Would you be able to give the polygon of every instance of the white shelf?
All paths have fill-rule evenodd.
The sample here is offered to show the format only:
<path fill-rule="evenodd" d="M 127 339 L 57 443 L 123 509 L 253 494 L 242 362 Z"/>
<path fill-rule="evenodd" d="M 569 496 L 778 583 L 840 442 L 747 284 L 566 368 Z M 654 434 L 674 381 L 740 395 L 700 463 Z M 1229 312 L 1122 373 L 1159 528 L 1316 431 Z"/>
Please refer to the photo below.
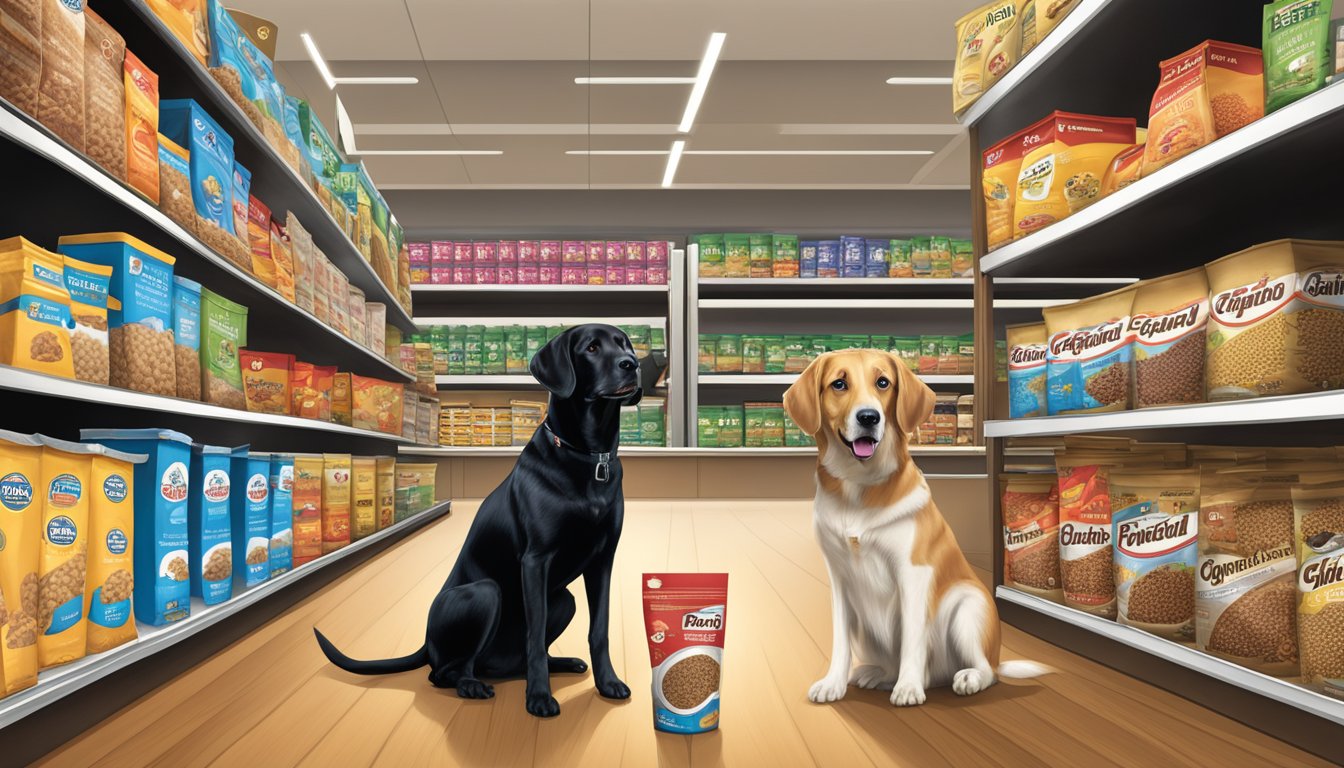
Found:
<path fill-rule="evenodd" d="M 296 320 L 296 329 L 306 323 L 306 330 L 320 334 L 343 345 L 346 352 L 358 355 L 365 371 L 374 370 L 402 381 L 414 379 L 382 356 L 346 336 L 286 299 L 275 290 L 213 251 L 151 204 L 90 161 L 74 151 L 0 99 L 0 135 L 33 153 L 58 165 L 75 178 L 98 190 L 122 205 L 125 209 L 171 236 L 184 248 L 228 274 L 234 279 L 262 295 Z M 67 226 L 71 233 L 84 232 L 74 215 Z"/>
<path fill-rule="evenodd" d="M 551 316 L 539 317 L 517 316 L 501 317 L 497 316 L 445 317 L 418 317 L 413 320 L 418 328 L 444 325 L 461 326 L 479 325 L 490 327 L 505 327 L 514 325 L 549 326 L 568 326 L 592 323 L 604 323 L 614 325 L 646 325 L 666 328 L 669 319 L 665 316 L 621 317 L 609 317 L 596 314 L 588 316 Z"/>
<path fill-rule="evenodd" d="M 763 287 L 783 289 L 802 287 L 824 289 L 833 287 L 837 288 L 858 287 L 940 287 L 963 286 L 969 288 L 975 283 L 972 277 L 962 278 L 699 278 L 698 282 L 701 287 L 723 286 L 732 287 Z"/>
<path fill-rule="evenodd" d="M 702 385 L 727 385 L 734 386 L 757 385 L 792 385 L 797 379 L 798 374 L 711 374 L 703 373 L 698 375 L 698 383 Z M 974 375 L 922 375 L 918 377 L 927 384 L 962 385 L 970 385 L 974 383 Z"/>
<path fill-rule="evenodd" d="M 590 297 L 633 293 L 664 294 L 669 291 L 668 285 L 599 285 L 533 284 L 449 284 L 445 285 L 431 284 L 414 284 L 411 293 L 428 295 L 445 294 L 449 295 L 458 294 L 523 293 L 527 294 L 568 295 Z"/>
<path fill-rule="evenodd" d="M 5 727 L 129 665 L 163 651 L 233 616 L 317 572 L 387 538 L 416 530 L 450 512 L 452 501 L 442 501 L 430 508 L 332 553 L 325 555 L 251 588 L 234 585 L 234 597 L 226 602 L 207 607 L 197 598 L 192 599 L 191 616 L 163 627 L 138 624 L 139 638 L 109 651 L 88 656 L 72 663 L 41 672 L 36 686 L 0 700 L 0 728 Z"/>
<path fill-rule="evenodd" d="M 667 458 L 690 457 L 743 457 L 816 456 L 816 447 L 734 448 L 628 446 L 619 449 L 619 455 L 633 457 L 660 457 Z M 464 458 L 515 457 L 521 452 L 523 446 L 499 447 L 416 447 L 404 446 L 399 449 L 399 455 L 409 456 Z M 984 446 L 910 446 L 912 456 L 983 456 L 985 452 Z"/>
<path fill-rule="evenodd" d="M 1005 586 L 999 586 L 995 592 L 998 598 L 1024 607 L 1186 668 L 1288 705 L 1337 724 L 1344 724 L 1344 701 L 1328 697 L 1291 682 L 1253 671 L 1179 643 L 1154 636 L 1142 630 L 1026 594 Z"/>
<path fill-rule="evenodd" d="M 1258 398 L 1223 402 L 1102 413 L 1054 416 L 1011 420 L 993 420 L 985 422 L 985 436 L 989 438 L 1060 435 L 1107 431 L 1250 425 L 1271 423 L 1337 420 L 1344 416 L 1344 390 L 1290 396 Z"/>
<path fill-rule="evenodd" d="M 481 388 L 487 388 L 507 386 L 518 387 L 541 388 L 540 383 L 529 374 L 494 375 L 488 374 L 471 375 L 436 375 L 435 380 L 436 385 L 440 387 Z"/>
<path fill-rule="evenodd" d="M 1242 128 L 1188 155 L 1116 192 L 1083 210 L 1024 238 L 1005 245 L 981 258 L 981 270 L 988 275 L 1010 268 L 1017 270 L 1027 267 L 1043 253 L 1066 240 L 1083 235 L 1093 226 L 1124 213 L 1156 195 L 1176 190 L 1194 178 L 1228 161 L 1279 143 L 1292 141 L 1292 134 L 1303 126 L 1344 110 L 1344 87 L 1335 83 Z M 1080 253 L 1054 255 L 1056 259 L 1082 258 Z M 1240 176 L 1227 179 L 1229 185 L 1235 184 Z M 1081 7 L 1068 18 L 1072 19 L 1085 9 Z"/>
<path fill-rule="evenodd" d="M 0 365 L 0 389 L 116 407 L 162 412 L 186 417 L 217 420 L 225 422 L 258 424 L 276 428 L 288 428 L 369 438 L 400 444 L 413 444 L 402 436 L 354 428 L 339 424 L 292 416 L 256 413 L 172 397 L 155 395 L 57 377 L 16 368 Z"/>
<path fill-rule="evenodd" d="M 834 311 L 872 309 L 914 310 L 969 310 L 975 308 L 973 299 L 810 299 L 725 299 L 704 298 L 697 300 L 700 309 L 787 310 L 821 310 Z M 997 299 L 994 303 L 995 308 L 1040 308 L 1072 303 L 1073 299 Z"/>

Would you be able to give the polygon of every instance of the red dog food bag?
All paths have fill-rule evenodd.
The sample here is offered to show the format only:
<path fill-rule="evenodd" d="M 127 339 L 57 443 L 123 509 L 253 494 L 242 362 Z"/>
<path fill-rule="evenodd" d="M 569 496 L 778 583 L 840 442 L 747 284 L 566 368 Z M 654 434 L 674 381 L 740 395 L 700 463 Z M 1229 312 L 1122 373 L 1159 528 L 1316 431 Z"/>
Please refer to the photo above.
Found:
<path fill-rule="evenodd" d="M 652 687 L 655 730 L 686 734 L 701 733 L 716 729 L 719 723 L 721 671 L 725 632 L 728 573 L 696 573 L 692 574 L 643 574 L 643 608 L 652 668 Z"/>

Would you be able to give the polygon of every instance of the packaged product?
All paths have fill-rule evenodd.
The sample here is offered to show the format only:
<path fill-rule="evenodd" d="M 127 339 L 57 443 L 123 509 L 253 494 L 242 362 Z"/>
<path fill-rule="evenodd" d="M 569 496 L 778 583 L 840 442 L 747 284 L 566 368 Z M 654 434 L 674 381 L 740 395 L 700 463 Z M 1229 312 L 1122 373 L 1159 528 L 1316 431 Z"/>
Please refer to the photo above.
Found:
<path fill-rule="evenodd" d="M 698 247 L 698 261 L 699 277 L 704 278 L 726 277 L 725 252 L 725 235 L 697 235 L 695 241 Z"/>
<path fill-rule="evenodd" d="M 292 566 L 297 567 L 318 557 L 323 554 L 322 503 L 324 460 L 322 454 L 295 454 L 293 462 L 294 472 L 294 481 L 292 493 Z"/>
<path fill-rule="evenodd" d="M 800 241 L 799 246 L 799 278 L 813 279 L 817 277 L 817 265 L 818 241 Z"/>
<path fill-rule="evenodd" d="M 890 240 L 889 250 L 888 276 L 892 278 L 910 278 L 914 277 L 912 262 L 911 242 L 907 240 L 894 240 Z"/>
<path fill-rule="evenodd" d="M 953 80 L 953 112 L 959 113 L 971 105 L 988 87 L 985 81 L 985 56 L 987 49 L 986 35 L 992 18 L 987 14 L 992 4 L 975 9 L 962 17 L 954 25 L 956 51 Z"/>
<path fill-rule="evenodd" d="M 213 225 L 229 235 L 242 236 L 234 231 L 232 195 L 234 164 L 233 141 L 198 103 L 190 99 L 162 100 L 159 105 L 159 127 L 163 134 L 189 152 L 192 198 L 196 212 L 207 225 Z"/>
<path fill-rule="evenodd" d="M 247 407 L 247 399 L 244 392 L 239 359 L 240 350 L 247 342 L 247 308 L 230 301 L 207 289 L 202 289 L 201 358 L 203 401 L 244 411 Z"/>
<path fill-rule="evenodd" d="M 1292 490 L 1294 513 L 1294 544 L 1297 554 L 1298 628 L 1302 684 L 1313 690 L 1337 698 L 1344 698 L 1344 644 L 1341 640 L 1341 623 L 1344 618 L 1344 536 L 1344 484 L 1338 482 L 1297 487 Z"/>
<path fill-rule="evenodd" d="M 120 306 L 111 305 L 109 316 L 110 382 L 113 386 L 159 395 L 175 396 L 176 392 L 176 374 L 174 361 L 172 321 L 173 275 L 174 258 L 125 233 L 103 233 L 61 237 L 57 244 L 61 253 L 85 262 L 112 267 L 110 295 Z"/>
<path fill-rule="evenodd" d="M 721 670 L 726 629 L 726 605 L 728 589 L 728 573 L 645 573 L 642 577 L 644 632 L 647 637 L 652 668 L 652 691 L 654 726 L 656 730 L 684 734 L 701 733 L 717 729 L 720 721 Z"/>
<path fill-rule="evenodd" d="M 267 453 L 250 452 L 247 445 L 233 449 L 230 458 L 230 477 L 236 491 L 231 495 L 230 508 L 233 550 L 233 569 L 240 575 L 243 586 L 253 586 L 269 579 L 271 570 L 270 559 L 272 516 L 270 489 L 271 455 Z"/>
<path fill-rule="evenodd" d="M 218 0 L 208 0 L 210 28 L 209 72 L 273 146 L 278 146 L 284 135 L 284 97 L 278 86 L 272 61 L 244 34 L 231 15 Z"/>
<path fill-rule="evenodd" d="M 912 238 L 910 243 L 911 268 L 913 277 L 932 277 L 932 259 L 931 238 Z"/>
<path fill-rule="evenodd" d="M 191 196 L 189 157 L 187 151 L 161 134 L 157 134 L 157 141 L 157 199 L 160 210 L 172 220 L 188 232 L 196 232 L 196 215 Z"/>
<path fill-rule="evenodd" d="M 745 278 L 750 276 L 750 234 L 723 234 L 724 252 L 724 277 L 735 278 Z"/>
<path fill-rule="evenodd" d="M 1278 0 L 1265 6 L 1263 12 L 1263 49 L 1264 53 L 1265 113 L 1271 113 L 1323 87 L 1330 70 L 1331 59 L 1329 34 L 1333 0 Z"/>
<path fill-rule="evenodd" d="M 1075 0 L 1037 0 L 1037 15 L 1036 19 L 1037 33 L 1037 39 L 1042 40 L 1072 11 L 1079 5 Z"/>
<path fill-rule="evenodd" d="M 1111 162 L 1107 169 L 1102 181 L 1100 197 L 1105 197 L 1133 183 L 1141 178 L 1144 165 L 1144 157 L 1146 150 L 1146 141 L 1140 136 L 1138 143 L 1120 151 Z"/>
<path fill-rule="evenodd" d="M 247 237 L 251 252 L 251 272 L 260 280 L 271 288 L 276 288 L 276 270 L 271 251 L 272 244 L 271 233 L 271 216 L 269 208 L 254 196 L 250 196 L 247 211 Z"/>
<path fill-rule="evenodd" d="M 1333 64 L 1331 68 L 1332 74 L 1329 79 L 1332 83 L 1344 73 L 1344 18 L 1332 19 L 1331 26 L 1330 39 L 1333 50 Z"/>
<path fill-rule="evenodd" d="M 396 459 L 390 456 L 376 457 L 376 494 L 377 530 L 382 530 L 394 524 L 395 519 Z"/>
<path fill-rule="evenodd" d="M 351 530 L 351 484 L 352 460 L 350 454 L 323 454 L 323 465 L 321 499 L 322 554 L 333 552 L 349 544 Z"/>
<path fill-rule="evenodd" d="M 1116 616 L 1115 587 L 1112 575 L 1112 512 L 1108 481 L 1110 471 L 1123 465 L 1127 456 L 1120 452 L 1071 450 L 1055 454 L 1059 484 L 1059 531 L 1061 584 L 1066 605 L 1110 618 Z"/>
<path fill-rule="evenodd" d="M 190 614 L 188 501 L 189 497 L 189 467 L 192 461 L 191 438 L 178 432 L 154 429 L 83 429 L 80 440 L 87 443 L 99 443 L 116 450 L 147 455 L 147 460 L 134 468 L 134 487 L 140 491 L 133 496 L 135 515 L 133 599 L 136 621 L 158 627 L 185 618 Z"/>
<path fill-rule="evenodd" d="M 764 338 L 759 336 L 743 336 L 741 343 L 742 365 L 741 372 L 752 374 L 763 374 L 765 365 L 764 350 Z"/>
<path fill-rule="evenodd" d="M 363 343 L 367 337 L 366 319 L 364 315 L 365 307 L 365 295 L 362 290 L 353 286 L 349 286 L 347 294 L 348 336 L 359 343 Z"/>
<path fill-rule="evenodd" d="M 8 0 L 0 5 L 3 22 L 0 26 L 0 96 L 27 115 L 37 115 L 37 97 L 41 71 L 42 48 L 41 25 L 41 4 L 32 0 Z"/>
<path fill-rule="evenodd" d="M 888 277 L 888 262 L 891 239 L 865 239 L 865 277 Z"/>
<path fill-rule="evenodd" d="M 1297 597 L 1291 480 L 1230 465 L 1227 472 L 1214 470 L 1207 455 L 1195 460 L 1203 467 L 1199 527 L 1199 560 L 1196 572 L 1195 616 L 1196 644 L 1201 650 L 1267 674 L 1298 675 Z"/>
<path fill-rule="evenodd" d="M 734 334 L 722 334 L 717 336 L 717 343 L 715 353 L 715 373 L 742 373 L 742 365 L 741 336 Z"/>
<path fill-rule="evenodd" d="M 272 453 L 269 470 L 270 500 L 269 562 L 271 579 L 293 568 L 293 514 L 294 458 L 292 454 Z"/>
<path fill-rule="evenodd" d="M 1210 315 L 1206 364 L 1209 401 L 1332 390 L 1344 386 L 1344 357 L 1336 352 L 1344 332 L 1344 242 L 1280 240 L 1251 247 L 1206 265 L 1210 292 Z"/>
<path fill-rule="evenodd" d="M 85 91 L 84 116 L 85 153 L 118 180 L 126 180 L 125 107 L 124 59 L 125 49 L 124 39 L 90 8 L 86 8 L 83 47 L 83 60 Z"/>
<path fill-rule="evenodd" d="M 1115 470 L 1109 474 L 1115 585 L 1118 621 L 1170 639 L 1188 641 L 1194 639 L 1195 583 L 1200 502 L 1200 478 L 1198 469 L 1145 470 Z"/>
<path fill-rule="evenodd" d="M 356 541 L 376 532 L 378 528 L 378 516 L 377 471 L 376 460 L 372 457 L 353 457 L 351 465 L 351 501 L 350 540 Z"/>
<path fill-rule="evenodd" d="M 41 73 L 38 86 L 36 119 L 77 151 L 83 152 L 85 148 L 85 86 L 83 56 L 85 30 L 84 3 L 59 0 L 40 0 L 40 37 L 42 44 Z"/>
<path fill-rule="evenodd" d="M 87 622 L 86 653 L 100 653 L 137 638 L 137 628 L 132 618 L 134 517 L 134 466 L 146 462 L 147 455 L 121 452 L 96 444 L 85 444 L 91 455 L 87 566 L 84 606 Z"/>
<path fill-rule="evenodd" d="M 289 414 L 291 402 L 291 367 L 294 363 L 294 356 L 283 353 L 274 353 L 243 349 L 239 354 L 242 384 L 247 410 L 257 413 Z"/>
<path fill-rule="evenodd" d="M 1059 560 L 1059 494 L 1057 478 L 1053 475 L 1005 474 L 1000 476 L 1002 491 L 1001 505 L 1004 530 L 1004 582 L 1017 589 L 1058 602 L 1063 602 Z"/>
<path fill-rule="evenodd" d="M 334 423 L 352 426 L 351 373 L 338 371 L 334 376 L 331 394 L 331 419 Z"/>
<path fill-rule="evenodd" d="M 192 55 L 203 65 L 208 64 L 210 49 L 210 38 L 206 2 L 202 0 L 146 0 L 146 4 Z"/>
<path fill-rule="evenodd" d="M 311 235 L 292 212 L 289 212 L 285 229 L 290 241 L 295 285 L 295 303 L 302 309 L 309 312 L 314 312 L 314 290 L 313 281 L 315 254 L 315 246 Z"/>
<path fill-rule="evenodd" d="M 1015 238 L 1023 237 L 1084 208 L 1099 200 L 1102 178 L 1116 154 L 1136 143 L 1135 119 L 1102 117 L 1055 112 L 1023 133 L 1021 141 L 1029 148 L 1022 160 L 1014 206 Z"/>
<path fill-rule="evenodd" d="M 308 151 L 308 164 L 312 171 L 319 198 L 326 198 L 325 202 L 330 202 L 330 191 L 343 160 L 341 154 L 325 128 L 306 101 L 293 96 L 287 96 L 288 108 L 292 107 L 296 115 L 300 131 L 304 140 L 300 147 Z"/>
<path fill-rule="evenodd" d="M 983 153 L 983 165 L 982 184 L 985 209 L 988 250 L 992 251 L 1014 239 L 1015 223 L 1014 213 L 1019 177 L 1023 159 L 1030 146 L 1023 141 L 1024 132 L 1009 136 Z"/>
<path fill-rule="evenodd" d="M 773 234 L 771 238 L 771 277 L 778 278 L 799 278 L 799 241 L 796 235 Z"/>
<path fill-rule="evenodd" d="M 1229 43 L 1206 41 L 1193 49 L 1160 63 L 1161 80 L 1152 100 L 1149 122 L 1150 137 L 1143 162 L 1143 174 L 1147 175 L 1209 143 L 1263 116 L 1263 62 L 1259 50 Z"/>
<path fill-rule="evenodd" d="M 751 234 L 749 238 L 749 277 L 756 278 L 770 278 L 773 274 L 773 257 L 771 236 L 767 234 Z"/>
<path fill-rule="evenodd" d="M 964 239 L 951 239 L 952 257 L 952 269 L 953 277 L 972 277 L 974 273 L 974 249 L 972 241 Z"/>
<path fill-rule="evenodd" d="M 70 310 L 73 322 L 70 338 L 75 379 L 105 385 L 109 383 L 108 307 L 112 267 L 86 263 L 67 256 L 63 260 L 64 283 L 70 297 Z"/>
<path fill-rule="evenodd" d="M 36 437 L 0 430 L 0 461 L 4 474 L 0 479 L 0 533 L 7 545 L 0 550 L 0 596 L 5 599 L 4 607 L 7 621 L 0 623 L 0 692 L 9 695 L 32 686 L 37 682 L 38 666 L 39 564 L 43 526 L 44 501 L 41 495 L 41 443 Z"/>
<path fill-rule="evenodd" d="M 1049 348 L 1045 323 L 1028 323 L 1007 327 L 1009 402 L 1010 418 L 1027 418 L 1047 415 L 1047 357 Z"/>
<path fill-rule="evenodd" d="M 1180 273 L 1136 284 L 1128 332 L 1133 338 L 1135 408 L 1204 402 L 1204 355 L 1209 308 L 1207 279 L 1203 266 Z"/>
<path fill-rule="evenodd" d="M 1043 310 L 1048 339 L 1047 364 L 1047 404 L 1049 415 L 1124 410 L 1130 408 L 1132 361 L 1132 338 L 1129 331 L 1134 292 L 1133 285 L 1073 303 Z"/>
<path fill-rule="evenodd" d="M 865 242 L 863 238 L 846 236 L 842 236 L 839 241 L 840 247 L 840 277 L 847 278 L 863 278 L 866 273 L 866 263 Z"/>
<path fill-rule="evenodd" d="M 233 231 L 237 237 L 247 241 L 250 247 L 252 240 L 252 234 L 249 228 L 250 205 L 253 198 L 251 194 L 251 173 L 236 160 L 233 167 L 231 204 L 233 215 Z M 249 271 L 253 270 L 250 258 L 248 263 L 242 266 Z"/>
<path fill-rule="evenodd" d="M 231 507 L 233 497 L 243 490 L 235 484 L 230 465 L 232 449 L 228 447 L 192 444 L 191 493 L 189 506 L 190 554 L 189 567 L 192 597 L 200 597 L 207 606 L 230 600 L 233 584 L 233 540 Z"/>
<path fill-rule="evenodd" d="M 1024 57 L 1039 44 L 1039 37 L 1037 27 L 1037 0 L 1019 0 L 1020 56 Z"/>
<path fill-rule="evenodd" d="M 174 335 L 174 347 L 176 386 L 176 397 L 196 401 L 201 400 L 201 358 L 200 353 L 201 331 L 201 284 L 176 275 L 173 279 L 173 301 L 172 324 Z"/>
<path fill-rule="evenodd" d="M 45 251 L 20 236 L 0 241 L 0 363 L 68 378 L 74 378 L 70 335 L 73 324 L 70 308 L 70 297 L 64 281 L 61 256 Z"/>
<path fill-rule="evenodd" d="M 125 128 L 126 156 L 126 181 L 134 189 L 156 204 L 160 202 L 158 133 L 159 135 L 159 99 L 158 76 L 144 65 L 132 52 L 126 51 L 124 55 Z"/>
<path fill-rule="evenodd" d="M 329 281 L 327 297 L 330 317 L 330 325 L 345 336 L 350 337 L 349 298 L 349 282 L 347 277 L 333 266 L 329 266 Z"/>
<path fill-rule="evenodd" d="M 698 372 L 703 374 L 717 372 L 717 352 L 718 336 L 711 334 L 700 334 L 698 346 Z"/>
<path fill-rule="evenodd" d="M 400 522 L 433 506 L 436 488 L 436 464 L 404 463 L 398 462 L 396 466 L 395 521 Z"/>
<path fill-rule="evenodd" d="M 953 277 L 953 257 L 950 238 L 938 236 L 929 239 L 930 255 L 930 277 L 938 279 L 945 279 Z"/>
<path fill-rule="evenodd" d="M 42 444 L 39 490 L 42 494 L 41 536 L 39 547 L 37 636 L 39 668 L 46 668 L 84 657 L 86 641 L 86 622 L 83 607 L 87 566 L 89 505 L 91 474 L 91 454 L 80 444 L 37 435 Z"/>

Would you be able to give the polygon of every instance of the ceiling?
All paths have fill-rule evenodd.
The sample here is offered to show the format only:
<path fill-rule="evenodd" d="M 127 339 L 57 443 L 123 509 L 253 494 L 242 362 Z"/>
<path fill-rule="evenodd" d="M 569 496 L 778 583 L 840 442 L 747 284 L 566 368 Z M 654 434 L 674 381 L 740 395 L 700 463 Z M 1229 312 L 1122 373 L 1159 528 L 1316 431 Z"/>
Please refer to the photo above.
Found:
<path fill-rule="evenodd" d="M 688 189 L 964 189 L 968 182 L 965 134 L 952 119 L 948 85 L 887 85 L 889 77 L 950 77 L 953 21 L 976 5 L 976 0 L 679 0 L 327 0 L 316 15 L 311 0 L 233 0 L 234 7 L 271 19 L 279 25 L 278 74 L 289 91 L 310 101 L 335 135 L 335 93 L 351 117 L 359 150 L 494 150 L 503 154 L 483 156 L 421 155 L 363 157 L 376 184 L 387 189 L 658 189 L 674 139 L 687 141 L 673 186 Z M 694 77 L 711 32 L 726 32 L 725 45 L 691 132 L 677 132 L 691 85 L 575 85 L 575 77 L 612 76 Z M 326 85 L 300 41 L 300 32 L 310 33 L 336 77 L 414 76 L 416 85 Z M 812 151 L 889 154 L 772 155 L 698 154 L 705 152 Z M 663 154 L 605 156 L 576 153 L 615 150 L 659 152 Z"/>

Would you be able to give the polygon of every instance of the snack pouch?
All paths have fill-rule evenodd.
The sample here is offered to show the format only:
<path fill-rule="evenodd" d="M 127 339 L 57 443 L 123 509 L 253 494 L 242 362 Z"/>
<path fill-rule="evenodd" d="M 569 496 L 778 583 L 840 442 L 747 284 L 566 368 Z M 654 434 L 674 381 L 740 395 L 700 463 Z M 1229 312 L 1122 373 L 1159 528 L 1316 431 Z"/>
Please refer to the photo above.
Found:
<path fill-rule="evenodd" d="M 294 363 L 294 356 L 282 353 L 259 352 L 245 349 L 240 351 L 240 365 L 247 410 L 251 412 L 289 415 L 291 400 L 291 367 Z"/>
<path fill-rule="evenodd" d="M 350 454 L 324 454 L 321 493 L 322 555 L 339 550 L 351 542 L 351 488 L 352 460 Z"/>
<path fill-rule="evenodd" d="M 351 467 L 351 520 L 350 537 L 353 542 L 375 533 L 378 528 L 378 516 L 377 469 L 376 460 L 371 457 L 353 457 Z"/>
<path fill-rule="evenodd" d="M 270 492 L 271 454 L 250 452 L 247 445 L 233 449 L 230 458 L 230 473 L 232 484 L 237 490 L 231 496 L 230 509 L 233 544 L 233 569 L 241 578 L 242 585 L 248 588 L 269 580 L 271 568 L 269 560 L 272 519 Z"/>
<path fill-rule="evenodd" d="M 89 504 L 91 472 L 91 455 L 84 445 L 37 435 L 42 444 L 40 478 L 43 506 L 39 562 L 37 632 L 39 668 L 46 668 L 70 662 L 84 656 L 87 633 L 84 606 L 87 566 Z"/>
<path fill-rule="evenodd" d="M 275 288 L 277 280 L 275 263 L 271 252 L 271 216 L 269 208 L 254 196 L 250 196 L 248 204 L 247 213 L 247 237 L 252 257 L 252 273 L 260 280 L 271 288 Z"/>
<path fill-rule="evenodd" d="M 20 237 L 0 240 L 0 363 L 64 378 L 74 378 L 75 371 L 72 358 L 71 333 L 74 326 L 61 256 L 47 251 Z"/>
<path fill-rule="evenodd" d="M 270 232 L 270 252 L 275 271 L 276 289 L 285 298 L 292 303 L 296 303 L 297 297 L 295 279 L 294 261 L 290 239 L 276 220 L 271 220 L 269 228 Z"/>
<path fill-rule="evenodd" d="M 295 568 L 322 555 L 322 512 L 323 458 L 322 454 L 294 454 L 294 483 L 292 493 L 292 563 Z"/>
<path fill-rule="evenodd" d="M 160 101 L 160 132 L 189 152 L 193 203 L 199 216 L 230 234 L 239 235 L 234 229 L 234 215 L 232 199 L 234 163 L 233 140 L 196 101 L 188 99 Z"/>
<path fill-rule="evenodd" d="M 250 193 L 251 181 L 251 173 L 239 163 L 235 162 L 234 166 L 231 203 L 234 226 L 233 232 L 241 239 L 247 238 L 250 245 L 251 234 L 249 228 L 250 203 L 253 198 Z"/>
<path fill-rule="evenodd" d="M 283 96 L 279 90 L 272 61 L 243 32 L 227 9 L 217 0 L 208 0 L 211 38 L 209 56 L 209 67 L 213 70 L 223 67 L 232 70 L 240 81 L 240 96 L 247 101 L 239 105 L 260 130 L 264 119 L 277 123 L 275 133 L 279 133 L 284 120 Z"/>
<path fill-rule="evenodd" d="M 1271 113 L 1323 87 L 1330 70 L 1329 30 L 1332 13 L 1332 0 L 1279 0 L 1265 5 L 1263 12 L 1263 40 L 1265 84 L 1265 113 Z"/>
<path fill-rule="evenodd" d="M 1150 139 L 1147 143 L 1143 164 L 1143 175 L 1147 175 L 1209 143 L 1238 129 L 1264 115 L 1263 64 L 1260 51 L 1243 46 L 1213 41 L 1207 41 L 1179 56 L 1160 62 L 1161 79 L 1152 101 L 1149 120 Z"/>
<path fill-rule="evenodd" d="M 144 65 L 131 51 L 126 50 L 124 62 L 126 152 L 128 185 L 155 204 L 160 204 L 159 162 L 159 99 L 158 76 Z"/>
<path fill-rule="evenodd" d="M 202 289 L 201 365 L 203 377 L 203 393 L 205 402 L 245 411 L 247 405 L 243 387 L 238 351 L 247 343 L 247 308 L 230 301 L 207 289 Z"/>
<path fill-rule="evenodd" d="M 983 152 L 982 192 L 985 205 L 987 248 L 992 251 L 1014 239 L 1015 231 L 1014 215 L 1019 177 L 1023 159 L 1030 146 L 1023 141 L 1025 131 L 1010 136 Z"/>
<path fill-rule="evenodd" d="M 702 733 L 716 729 L 720 722 L 720 693 L 726 620 L 728 573 L 644 573 L 642 579 L 644 626 L 652 668 L 652 692 L 654 727 L 660 731 L 685 734 Z"/>
<path fill-rule="evenodd" d="M 294 456 L 290 454 L 272 453 L 269 469 L 270 499 L 270 532 L 269 551 L 270 577 L 273 578 L 292 569 L 294 463 Z"/>
<path fill-rule="evenodd" d="M 84 603 L 87 622 L 86 653 L 98 653 L 121 645 L 137 638 L 137 629 L 132 617 L 134 518 L 134 466 L 148 460 L 146 455 L 121 452 L 96 444 L 85 444 L 91 455 L 91 472 L 89 494 L 89 542 Z"/>
<path fill-rule="evenodd" d="M 1008 351 L 1008 373 L 1010 418 L 1027 418 L 1047 415 L 1047 372 L 1048 342 L 1045 323 L 1029 323 L 1007 327 Z"/>
<path fill-rule="evenodd" d="M 1134 294 L 1133 285 L 1067 305 L 1044 308 L 1043 313 L 1048 337 L 1047 366 L 1047 406 L 1050 415 L 1125 410 L 1129 409 L 1132 371 L 1132 353 L 1129 323 Z"/>
<path fill-rule="evenodd" d="M 1194 639 L 1195 583 L 1200 505 L 1200 478 L 1198 469 L 1112 471 L 1109 476 L 1112 516 L 1113 561 L 1118 621 L 1173 640 L 1189 641 Z"/>
<path fill-rule="evenodd" d="M 44 503 L 41 488 L 41 441 L 31 436 L 0 429 L 0 533 L 6 544 L 0 551 L 0 593 L 5 599 L 6 621 L 0 623 L 0 694 L 9 695 L 32 686 L 37 683 L 38 665 L 37 641 L 39 608 L 38 589 Z"/>
<path fill-rule="evenodd" d="M 194 444 L 192 448 L 192 487 L 189 517 L 191 562 L 190 566 L 191 596 L 201 598 L 207 606 L 227 601 L 232 596 L 233 576 L 232 525 L 231 510 L 232 498 L 241 492 L 241 487 L 236 488 L 230 469 L 231 448 Z"/>
<path fill-rule="evenodd" d="M 1100 198 L 1102 180 L 1113 158 L 1122 150 L 1136 143 L 1135 119 L 1090 116 L 1057 111 L 1023 133 L 1022 142 L 1031 148 L 1023 157 L 1019 175 L 1013 217 L 1015 221 L 1014 238 L 1024 237 L 1089 206 Z"/>
<path fill-rule="evenodd" d="M 975 102 L 987 88 L 984 79 L 984 59 L 986 51 L 986 34 L 989 4 L 976 9 L 964 15 L 954 25 L 956 51 L 953 80 L 953 111 L 958 114 Z"/>

